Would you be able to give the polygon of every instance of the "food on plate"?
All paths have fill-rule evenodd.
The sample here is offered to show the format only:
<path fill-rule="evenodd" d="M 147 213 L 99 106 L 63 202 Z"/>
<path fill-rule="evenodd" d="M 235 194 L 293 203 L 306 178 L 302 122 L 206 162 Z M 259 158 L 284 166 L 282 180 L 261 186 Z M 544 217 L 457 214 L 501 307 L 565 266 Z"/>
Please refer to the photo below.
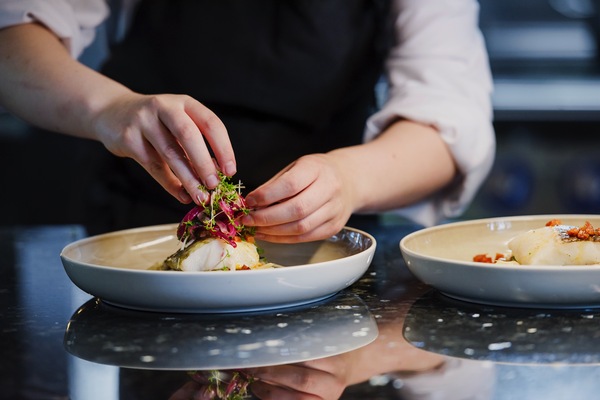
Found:
<path fill-rule="evenodd" d="M 248 241 L 241 241 L 237 242 L 235 247 L 225 240 L 218 238 L 209 238 L 195 241 L 168 257 L 163 263 L 164 269 L 187 271 L 228 270 L 252 269 L 261 266 L 259 254 L 256 245 Z"/>
<path fill-rule="evenodd" d="M 473 261 L 477 262 L 488 263 L 495 263 L 503 261 L 509 261 L 506 254 L 498 253 L 497 253 L 493 256 L 489 254 L 478 254 L 473 257 Z"/>
<path fill-rule="evenodd" d="M 270 268 L 276 265 L 264 261 L 254 240 L 254 230 L 241 224 L 240 220 L 249 210 L 241 193 L 242 183 L 233 184 L 228 177 L 220 173 L 220 184 L 213 190 L 209 191 L 209 197 L 206 202 L 193 208 L 184 216 L 177 229 L 177 237 L 181 242 L 181 248 L 161 262 L 151 267 L 150 269 L 188 271 L 242 270 Z"/>
<path fill-rule="evenodd" d="M 600 228 L 595 229 L 588 220 L 580 227 L 562 224 L 561 220 L 551 220 L 543 227 L 522 233 L 514 237 L 508 244 L 510 250 L 509 254 L 497 254 L 493 256 L 482 254 L 474 256 L 473 261 L 481 262 L 528 265 L 589 265 L 600 264 Z"/>

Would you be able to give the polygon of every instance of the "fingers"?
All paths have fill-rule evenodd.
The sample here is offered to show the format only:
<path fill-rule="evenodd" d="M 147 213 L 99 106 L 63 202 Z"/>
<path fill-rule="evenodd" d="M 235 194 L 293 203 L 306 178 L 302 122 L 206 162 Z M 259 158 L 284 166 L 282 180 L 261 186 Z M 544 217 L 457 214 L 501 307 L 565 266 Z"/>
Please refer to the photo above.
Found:
<path fill-rule="evenodd" d="M 323 205 L 310 212 L 297 213 L 298 218 L 292 218 L 291 215 L 296 214 L 296 212 L 290 210 L 298 209 L 293 205 L 287 203 L 294 203 L 297 199 L 292 199 L 288 201 L 262 210 L 255 211 L 248 217 L 256 221 L 257 230 L 256 234 L 258 239 L 274 242 L 285 243 L 294 243 L 324 239 L 338 232 L 343 226 L 346 221 L 342 218 L 337 218 L 341 215 L 337 210 L 338 205 L 330 202 Z M 307 197 L 311 193 L 306 193 Z"/>
<path fill-rule="evenodd" d="M 169 397 L 169 400 L 191 400 L 189 399 L 199 400 L 210 399 L 207 397 L 202 397 L 202 387 L 198 383 L 190 381 L 185 384 Z"/>
<path fill-rule="evenodd" d="M 198 181 L 186 166 L 185 158 L 182 152 L 171 156 L 171 163 L 175 167 L 170 167 L 163 157 L 161 157 L 150 142 L 142 139 L 140 144 L 144 149 L 140 156 L 136 160 L 165 190 L 185 204 L 190 203 L 192 200 L 190 193 L 203 199 L 204 193 L 196 193 L 193 191 L 198 191 Z M 173 172 L 173 170 L 179 171 L 179 179 Z M 187 184 L 182 186 L 182 182 L 187 182 Z"/>
<path fill-rule="evenodd" d="M 185 111 L 199 128 L 203 135 L 207 140 L 214 153 L 221 171 L 228 176 L 233 176 L 237 172 L 237 168 L 234 153 L 227 130 L 222 122 L 212 111 L 196 101 L 187 101 L 185 104 Z"/>
<path fill-rule="evenodd" d="M 171 194 L 185 203 L 189 203 L 192 199 L 197 202 L 204 199 L 206 195 L 203 191 L 199 189 L 200 182 L 196 174 L 184 149 L 167 128 L 160 122 L 154 126 L 145 129 L 145 136 L 141 138 L 144 151 L 140 152 L 137 160 L 148 172 L 156 180 Z M 207 162 L 212 167 L 209 171 L 212 175 L 215 167 L 208 150 L 201 140 Z"/>
<path fill-rule="evenodd" d="M 216 168 L 205 141 L 206 140 L 215 154 L 217 162 L 222 172 L 229 176 L 235 174 L 236 166 L 234 154 L 226 128 L 218 117 L 210 110 L 198 102 L 187 96 L 182 96 L 183 104 L 178 103 L 172 104 L 158 105 L 158 117 L 171 135 L 161 135 L 165 137 L 173 136 L 173 140 L 166 140 L 164 144 L 164 152 L 159 151 L 178 177 L 182 180 L 184 187 L 188 188 L 187 179 L 188 172 L 193 172 L 198 176 L 204 185 L 211 189 L 217 186 L 219 182 Z M 179 151 L 174 150 L 177 146 L 184 151 L 185 158 L 189 163 L 188 168 L 181 168 Z M 173 158 L 173 165 L 169 162 L 171 154 Z"/>
<path fill-rule="evenodd" d="M 325 206 L 331 206 L 328 199 L 324 197 L 317 197 L 313 194 L 319 190 L 310 186 L 300 193 L 283 201 L 272 203 L 269 207 L 257 209 L 251 213 L 252 225 L 259 227 L 264 227 L 263 232 L 268 232 L 269 227 L 302 220 L 320 211 L 322 215 Z"/>
<path fill-rule="evenodd" d="M 247 204 L 255 209 L 241 221 L 246 225 L 256 227 L 257 238 L 273 242 L 292 243 L 324 239 L 336 233 L 342 228 L 352 212 L 351 201 L 345 190 L 336 167 L 326 155 L 309 155 L 301 158 L 246 197 Z"/>
<path fill-rule="evenodd" d="M 319 167 L 307 157 L 303 157 L 290 165 L 276 175 L 270 180 L 246 196 L 246 204 L 250 207 L 258 210 L 253 213 L 252 218 L 245 221 L 255 226 L 265 226 L 279 224 L 297 220 L 315 211 L 327 201 L 322 197 L 312 197 L 306 193 L 319 179 Z M 270 210 L 266 212 L 260 209 L 270 206 Z M 286 204 L 283 206 L 276 206 L 279 204 Z"/>
<path fill-rule="evenodd" d="M 324 398 L 307 393 L 298 392 L 298 391 L 261 381 L 256 381 L 251 386 L 252 393 L 258 398 L 262 400 L 321 400 Z"/>
<path fill-rule="evenodd" d="M 259 368 L 251 374 L 257 379 L 251 386 L 252 392 L 258 397 L 263 400 L 275 399 L 280 400 L 314 400 L 318 399 L 323 400 L 333 400 L 338 399 L 345 387 L 342 379 L 333 374 L 323 370 L 315 368 L 308 368 L 299 364 Z"/>
<path fill-rule="evenodd" d="M 297 223 L 293 223 L 274 227 L 270 232 L 258 231 L 255 238 L 265 241 L 276 243 L 298 243 L 322 240 L 328 238 L 337 233 L 344 227 L 346 219 L 331 219 L 324 221 L 315 219 L 315 228 L 306 230 L 302 227 L 309 224 Z"/>
<path fill-rule="evenodd" d="M 211 190 L 219 184 L 218 170 L 230 176 L 236 172 L 236 166 L 234 154 L 225 126 L 215 114 L 203 105 L 188 96 L 180 95 L 158 95 L 148 96 L 133 93 L 120 98 L 104 110 L 98 118 L 97 129 L 97 138 L 115 155 L 134 159 L 145 168 L 147 172 L 171 194 L 184 203 L 205 201 L 207 194 L 199 187 L 200 183 Z M 214 152 L 216 163 L 213 159 L 210 149 Z"/>

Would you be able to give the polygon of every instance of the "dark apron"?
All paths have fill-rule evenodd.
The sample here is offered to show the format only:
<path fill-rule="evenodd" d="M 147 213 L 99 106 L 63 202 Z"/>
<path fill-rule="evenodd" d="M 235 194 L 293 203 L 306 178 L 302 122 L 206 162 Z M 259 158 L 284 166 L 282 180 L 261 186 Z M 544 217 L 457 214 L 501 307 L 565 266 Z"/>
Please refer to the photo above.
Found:
<path fill-rule="evenodd" d="M 383 61 L 388 45 L 388 0 L 146 0 L 140 5 L 128 37 L 114 48 L 110 59 L 103 68 L 104 73 L 140 93 L 174 93 L 190 95 L 214 111 L 227 127 L 236 155 L 238 173 L 234 179 L 243 181 L 248 191 L 263 183 L 291 162 L 305 154 L 326 152 L 333 149 L 360 143 L 367 118 L 375 107 L 374 86 L 381 74 Z M 189 206 L 181 205 L 167 193 L 134 161 L 104 155 L 98 172 L 102 179 L 96 186 L 95 198 L 89 201 L 94 208 L 95 222 L 100 222 L 92 231 L 114 230 L 126 227 L 178 221 Z"/>

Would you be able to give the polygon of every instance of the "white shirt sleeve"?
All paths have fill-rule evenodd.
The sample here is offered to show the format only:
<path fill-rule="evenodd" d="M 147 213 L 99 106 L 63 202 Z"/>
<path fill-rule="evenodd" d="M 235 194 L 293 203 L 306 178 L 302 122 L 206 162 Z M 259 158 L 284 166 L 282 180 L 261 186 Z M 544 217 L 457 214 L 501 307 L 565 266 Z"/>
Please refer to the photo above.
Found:
<path fill-rule="evenodd" d="M 371 140 L 396 119 L 403 118 L 435 126 L 451 151 L 462 177 L 450 188 L 412 206 L 397 210 L 397 214 L 427 226 L 438 223 L 447 218 L 460 215 L 470 203 L 489 172 L 493 163 L 495 152 L 495 138 L 492 122 L 492 108 L 491 104 L 492 84 L 489 62 L 482 35 L 478 27 L 479 7 L 477 0 L 394 0 L 396 42 L 386 62 L 389 85 L 389 96 L 381 109 L 368 120 L 364 140 Z"/>
<path fill-rule="evenodd" d="M 0 29 L 6 27 L 25 23 L 38 22 L 44 25 L 59 37 L 74 58 L 78 58 L 86 47 L 93 42 L 97 28 L 107 16 L 109 12 L 108 6 L 104 0 L 0 0 Z"/>

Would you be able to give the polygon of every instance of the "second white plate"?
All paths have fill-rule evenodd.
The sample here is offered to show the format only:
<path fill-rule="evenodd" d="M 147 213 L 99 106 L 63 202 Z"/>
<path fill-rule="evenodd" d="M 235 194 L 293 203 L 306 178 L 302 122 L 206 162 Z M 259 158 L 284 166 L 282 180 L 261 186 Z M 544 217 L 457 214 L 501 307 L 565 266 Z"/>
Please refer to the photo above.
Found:
<path fill-rule="evenodd" d="M 485 253 L 507 253 L 507 242 L 518 234 L 533 229 L 543 227 L 550 219 L 559 219 L 565 224 L 580 226 L 586 221 L 590 221 L 594 226 L 600 226 L 600 215 L 539 215 L 483 219 L 451 223 L 421 230 L 408 235 L 400 241 L 400 249 L 409 269 L 418 279 L 451 297 L 473 302 L 505 306 L 545 308 L 573 308 L 600 307 L 600 265 L 578 266 L 541 266 L 486 264 L 472 261 L 474 255 Z"/>

